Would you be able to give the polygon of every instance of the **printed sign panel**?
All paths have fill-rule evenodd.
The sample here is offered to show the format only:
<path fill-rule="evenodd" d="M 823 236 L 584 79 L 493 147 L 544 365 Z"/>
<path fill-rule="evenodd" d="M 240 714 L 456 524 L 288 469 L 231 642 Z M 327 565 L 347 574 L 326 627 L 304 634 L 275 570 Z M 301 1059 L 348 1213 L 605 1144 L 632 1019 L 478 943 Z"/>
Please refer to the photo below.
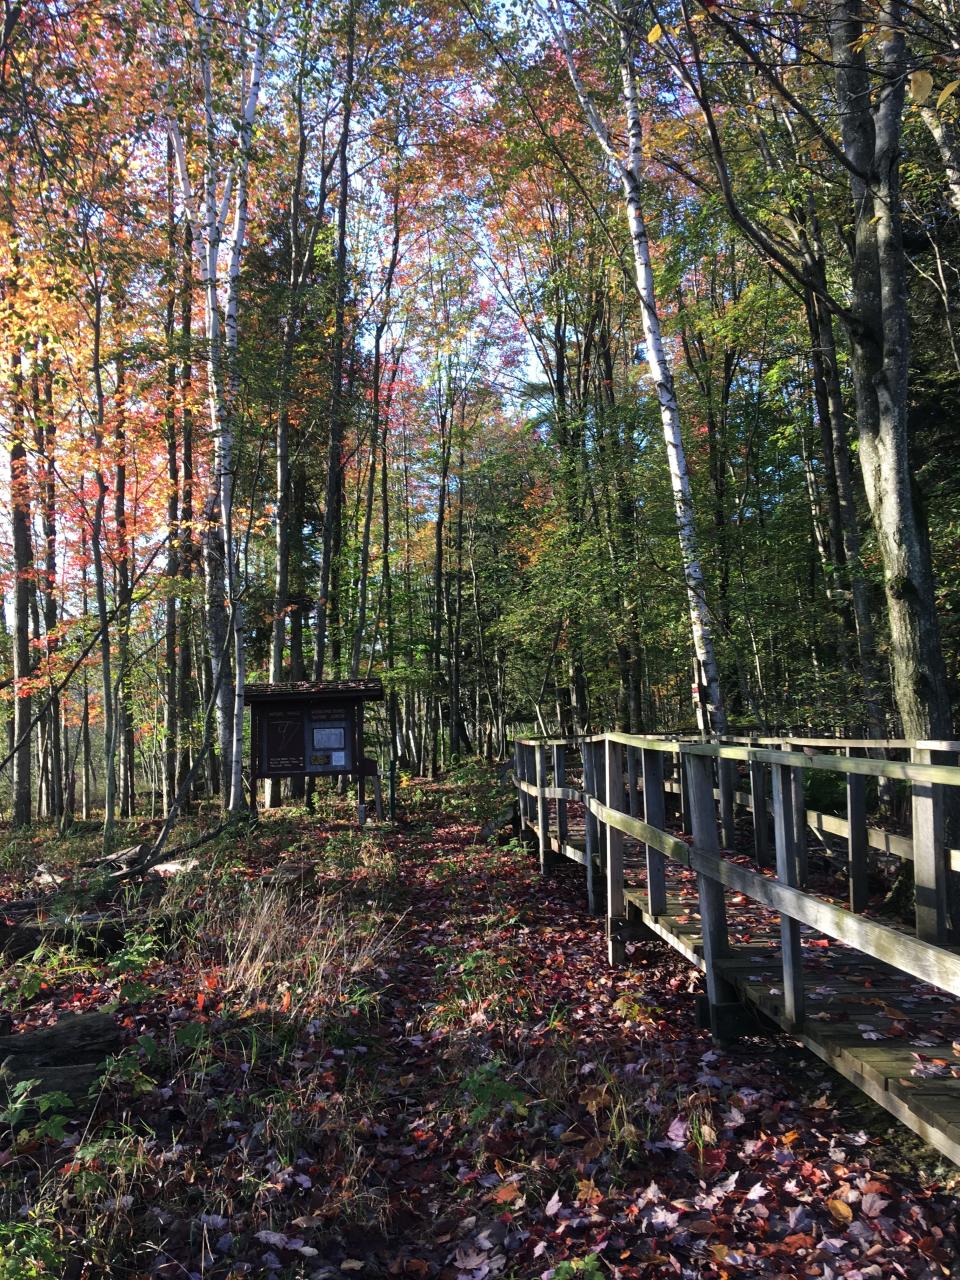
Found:
<path fill-rule="evenodd" d="M 309 708 L 305 725 L 307 773 L 332 773 L 351 770 L 352 765 L 352 749 L 353 732 L 352 711 L 342 707 L 321 707 L 314 705 Z"/>
<path fill-rule="evenodd" d="M 357 711 L 353 706 L 279 703 L 254 713 L 257 727 L 257 766 L 259 777 L 352 773 L 356 766 Z"/>
<path fill-rule="evenodd" d="M 266 773 L 296 773 L 305 771 L 303 731 L 303 717 L 299 709 L 291 710 L 278 708 L 268 710 L 265 715 L 264 756 L 263 768 Z"/>

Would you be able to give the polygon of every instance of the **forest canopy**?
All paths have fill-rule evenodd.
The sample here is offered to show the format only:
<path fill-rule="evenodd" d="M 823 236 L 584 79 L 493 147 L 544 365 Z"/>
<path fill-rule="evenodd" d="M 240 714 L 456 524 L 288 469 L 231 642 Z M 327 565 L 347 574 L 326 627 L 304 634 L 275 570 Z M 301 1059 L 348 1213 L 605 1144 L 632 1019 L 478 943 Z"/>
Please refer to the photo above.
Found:
<path fill-rule="evenodd" d="M 799 727 L 880 736 L 951 737 L 960 655 L 956 423 L 960 402 L 959 24 L 948 6 L 838 0 L 578 4 L 569 0 L 432 3 L 43 0 L 6 6 L 0 53 L 0 391 L 9 479 L 3 497 L 0 663 L 8 741 L 4 773 L 13 821 L 103 813 L 106 837 L 142 803 L 167 810 L 204 795 L 245 807 L 245 682 L 382 677 L 388 694 L 375 727 L 380 762 L 429 775 L 469 751 L 504 757 L 515 729 L 739 732 Z"/>

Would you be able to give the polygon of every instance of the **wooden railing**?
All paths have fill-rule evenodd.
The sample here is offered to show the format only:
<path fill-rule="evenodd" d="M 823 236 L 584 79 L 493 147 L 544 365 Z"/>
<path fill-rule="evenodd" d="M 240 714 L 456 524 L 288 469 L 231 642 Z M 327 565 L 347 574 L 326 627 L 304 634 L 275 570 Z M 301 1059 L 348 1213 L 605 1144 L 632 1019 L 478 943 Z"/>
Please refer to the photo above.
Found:
<path fill-rule="evenodd" d="M 960 786 L 960 767 L 932 762 L 941 752 L 955 758 L 958 742 L 797 740 L 756 743 L 709 743 L 611 733 L 580 739 L 516 739 L 514 768 L 522 825 L 537 837 L 542 872 L 549 874 L 558 855 L 584 865 L 589 905 L 597 909 L 596 872 L 604 876 L 608 947 L 611 963 L 622 962 L 629 929 L 625 900 L 623 845 L 625 835 L 641 843 L 646 861 L 646 912 L 653 918 L 666 913 L 666 866 L 670 860 L 696 872 L 706 989 L 712 1026 L 717 1030 L 734 995 L 723 975 L 722 962 L 731 957 L 724 890 L 732 890 L 779 913 L 785 1014 L 790 1025 L 800 1029 L 805 1015 L 800 929 L 804 925 L 960 998 L 960 956 L 948 948 L 958 922 L 949 909 L 960 852 L 946 848 L 944 815 L 947 790 Z M 915 885 L 915 934 L 864 917 L 870 849 L 912 860 Z M 807 826 L 846 839 L 849 907 L 837 905 L 807 891 Z M 909 785 L 913 836 L 895 835 L 867 823 L 866 789 L 869 778 L 901 781 Z M 761 873 L 725 858 L 720 850 L 734 848 L 737 804 L 753 812 L 755 857 L 760 868 L 768 857 L 768 827 L 772 817 L 775 875 Z M 803 776 L 812 770 L 841 777 L 846 793 L 846 819 L 806 809 Z M 583 804 L 585 823 L 583 849 L 569 840 L 568 805 Z M 679 798 L 682 829 L 692 834 L 692 844 L 667 831 L 667 796 Z M 582 786 L 566 785 L 573 754 L 579 755 Z M 887 749 L 910 753 L 907 760 L 875 758 Z M 745 766 L 750 791 L 737 787 L 737 770 Z"/>

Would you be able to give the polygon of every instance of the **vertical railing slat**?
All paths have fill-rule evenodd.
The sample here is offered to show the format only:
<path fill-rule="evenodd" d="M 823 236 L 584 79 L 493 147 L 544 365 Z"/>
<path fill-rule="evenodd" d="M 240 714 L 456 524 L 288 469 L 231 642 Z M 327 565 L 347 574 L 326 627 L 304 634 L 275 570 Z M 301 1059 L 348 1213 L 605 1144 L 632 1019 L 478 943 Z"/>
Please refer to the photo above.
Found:
<path fill-rule="evenodd" d="M 724 893 L 722 884 L 698 871 L 697 882 L 703 941 L 704 970 L 711 1029 L 718 1038 L 722 1034 L 721 1007 L 735 998 L 731 987 L 724 979 L 718 962 L 730 954 Z M 719 856 L 720 852 L 714 796 L 712 757 L 704 755 L 683 753 L 694 846 L 703 853 Z"/>
<path fill-rule="evenodd" d="M 643 817 L 648 824 L 660 830 L 666 830 L 666 812 L 663 770 L 663 754 L 655 750 L 643 750 L 641 754 L 643 785 Z M 666 914 L 666 860 L 662 852 L 646 844 L 648 912 L 654 917 Z"/>
<path fill-rule="evenodd" d="M 809 863 L 804 782 L 804 769 L 790 769 L 791 797 L 791 810 L 793 826 L 793 843 L 798 887 L 807 887 Z M 792 750 L 791 744 L 787 743 L 785 748 Z"/>
<path fill-rule="evenodd" d="M 679 789 L 677 793 L 678 813 L 682 830 L 692 831 L 686 764 L 686 756 L 679 750 L 674 754 L 675 772 L 676 782 Z"/>
<path fill-rule="evenodd" d="M 547 782 L 546 747 L 539 743 L 535 749 L 535 770 L 537 791 L 536 804 L 537 826 L 541 874 L 547 875 L 551 868 L 551 857 L 548 802 L 544 792 Z"/>
<path fill-rule="evenodd" d="M 632 746 L 626 746 L 627 778 L 627 812 L 632 816 L 637 817 L 640 811 L 640 800 L 638 788 L 638 749 Z"/>
<path fill-rule="evenodd" d="M 609 803 L 609 799 L 606 781 L 605 740 L 601 738 L 592 743 L 594 777 L 597 790 L 597 798 L 604 803 Z M 597 842 L 598 864 L 603 877 L 605 877 L 607 861 L 606 838 L 606 825 L 598 819 L 598 838 Z"/>
<path fill-rule="evenodd" d="M 585 836 L 586 884 L 588 910 L 596 915 L 595 866 L 598 860 L 598 849 L 599 833 L 597 821 L 589 808 L 588 799 L 597 797 L 597 790 L 592 745 L 589 741 L 581 741 L 583 776 Z"/>
<path fill-rule="evenodd" d="M 751 760 L 749 766 L 751 805 L 753 821 L 754 849 L 756 863 L 759 869 L 765 866 L 768 858 L 768 816 L 766 786 L 766 775 L 764 766 L 760 761 Z"/>
<path fill-rule="evenodd" d="M 947 918 L 948 872 L 942 788 L 934 784 L 913 782 L 912 787 L 912 812 L 915 894 L 916 934 L 921 940 L 941 944 L 947 941 Z M 933 752 L 925 748 L 912 748 L 910 761 L 921 764 L 933 764 Z"/>
<path fill-rule="evenodd" d="M 566 784 L 566 747 L 563 743 L 554 745 L 552 750 L 554 783 L 556 787 L 563 788 Z M 556 805 L 558 842 L 562 850 L 568 839 L 568 819 L 567 800 L 558 798 Z"/>
<path fill-rule="evenodd" d="M 722 847 L 733 850 L 736 840 L 734 791 L 736 774 L 735 761 L 717 758 L 717 783 L 719 795 L 719 806 Z"/>
<path fill-rule="evenodd" d="M 608 823 L 606 827 L 606 839 L 607 861 L 606 869 L 608 958 L 611 965 L 622 964 L 625 958 L 624 943 L 621 936 L 625 921 L 624 876 L 623 867 L 623 832 Z M 621 745 L 607 738 L 604 740 L 606 804 L 609 808 L 624 811 L 623 763 Z"/>
<path fill-rule="evenodd" d="M 848 825 L 848 884 L 850 909 L 855 912 L 863 912 L 868 900 L 868 849 L 866 807 L 866 778 L 863 774 L 846 774 L 847 821 Z M 849 757 L 860 753 L 849 747 L 846 753 Z"/>
<path fill-rule="evenodd" d="M 796 792 L 792 774 L 798 771 L 784 765 L 772 765 L 774 824 L 777 874 L 779 880 L 790 887 L 797 888 L 799 879 L 795 824 L 793 806 Z M 802 957 L 799 922 L 781 914 L 780 933 L 781 937 L 784 1003 L 786 1018 L 791 1026 L 798 1029 L 802 1024 L 804 1015 Z"/>
<path fill-rule="evenodd" d="M 525 744 L 518 740 L 516 744 L 516 755 L 518 779 L 524 784 L 527 780 L 527 749 Z M 521 839 L 525 836 L 529 805 L 529 797 L 521 786 L 519 790 L 520 828 Z"/>

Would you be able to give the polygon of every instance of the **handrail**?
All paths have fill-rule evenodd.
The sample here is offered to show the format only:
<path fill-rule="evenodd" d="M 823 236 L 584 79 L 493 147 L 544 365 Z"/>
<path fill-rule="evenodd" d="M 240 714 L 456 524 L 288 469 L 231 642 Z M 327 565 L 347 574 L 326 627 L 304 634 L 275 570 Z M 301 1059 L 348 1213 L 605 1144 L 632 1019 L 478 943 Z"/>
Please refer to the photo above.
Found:
<path fill-rule="evenodd" d="M 702 873 L 780 913 L 960 997 L 960 956 L 886 925 L 865 918 L 810 894 L 738 865 L 718 855 L 700 851 L 690 844 L 587 796 L 586 805 L 602 822 L 655 848 L 681 865 Z"/>
<path fill-rule="evenodd" d="M 780 765 L 843 774 L 853 774 L 960 787 L 960 766 L 894 761 L 884 761 L 860 757 L 844 757 L 693 741 L 678 739 L 667 740 L 612 732 L 607 734 L 565 739 L 515 739 L 521 745 L 534 747 L 557 746 L 578 746 L 583 743 L 613 742 L 624 746 L 673 754 L 701 755 L 719 759 Z M 917 750 L 928 750 L 922 746 L 917 746 Z"/>
<path fill-rule="evenodd" d="M 722 858 L 691 849 L 689 865 L 694 869 L 749 897 L 753 900 L 917 978 L 960 997 L 960 955 L 864 917 Z"/>
<path fill-rule="evenodd" d="M 691 848 L 686 842 L 639 819 L 612 808 L 592 797 L 587 796 L 584 803 L 594 815 L 605 824 L 646 844 L 652 846 L 667 856 L 685 866 L 691 866 L 690 859 Z"/>
<path fill-rule="evenodd" d="M 515 781 L 520 796 L 522 826 L 538 833 L 543 873 L 549 872 L 554 851 L 585 864 L 592 905 L 594 862 L 604 870 L 607 884 L 607 928 L 611 962 L 622 961 L 625 918 L 623 836 L 629 836 L 646 848 L 648 913 L 653 920 L 666 913 L 665 859 L 696 872 L 708 999 L 714 1030 L 725 991 L 732 990 L 723 976 L 722 961 L 729 953 L 724 888 L 733 889 L 780 914 L 786 1023 L 799 1027 L 803 1020 L 802 941 L 797 927 L 804 924 L 899 970 L 960 997 L 960 955 L 946 948 L 951 869 L 958 865 L 960 851 L 947 849 L 943 835 L 942 788 L 960 785 L 960 767 L 930 764 L 926 760 L 894 761 L 715 742 L 687 741 L 613 732 L 574 739 L 517 739 Z M 866 821 L 864 782 L 870 776 L 898 779 L 912 785 L 913 838 L 888 837 L 892 852 L 913 859 L 916 887 L 916 935 L 912 935 L 860 915 L 867 900 L 867 849 L 886 833 L 872 832 Z M 847 789 L 848 819 L 833 819 L 833 825 L 845 828 L 848 844 L 851 910 L 804 891 L 807 822 L 821 815 L 805 806 L 801 771 L 816 770 L 844 777 Z M 734 805 L 749 799 L 758 859 L 766 848 L 767 809 L 772 800 L 776 853 L 776 876 L 750 870 L 722 856 L 717 827 L 717 800 L 725 845 L 734 841 Z M 680 792 L 684 826 L 693 833 L 693 844 L 664 830 L 667 787 Z M 582 803 L 586 814 L 586 853 L 567 841 L 567 804 Z M 575 746 L 583 758 L 583 789 L 566 786 L 566 747 Z M 744 762 L 750 766 L 750 796 L 737 792 L 731 763 Z M 675 782 L 664 781 L 663 755 L 685 762 Z M 638 807 L 641 776 L 645 818 L 624 810 Z M 557 834 L 551 830 L 549 803 L 557 804 Z M 769 798 L 763 775 L 769 768 L 774 784 Z M 932 748 L 917 746 L 911 753 L 928 757 Z"/>

